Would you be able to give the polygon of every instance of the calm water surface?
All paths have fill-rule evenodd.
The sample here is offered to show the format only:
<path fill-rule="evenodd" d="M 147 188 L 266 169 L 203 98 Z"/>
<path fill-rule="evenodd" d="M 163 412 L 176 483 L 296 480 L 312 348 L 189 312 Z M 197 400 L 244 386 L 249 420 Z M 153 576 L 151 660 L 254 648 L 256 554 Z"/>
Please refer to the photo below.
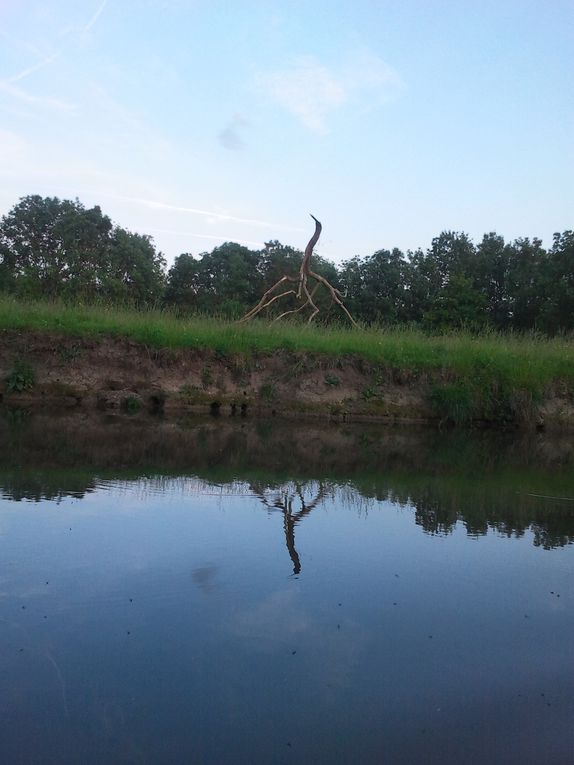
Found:
<path fill-rule="evenodd" d="M 132 419 L 45 418 L 11 414 L 0 420 L 0 759 L 4 763 L 565 763 L 574 763 L 574 448 L 568 438 L 497 436 L 255 423 L 226 420 L 181 423 Z"/>

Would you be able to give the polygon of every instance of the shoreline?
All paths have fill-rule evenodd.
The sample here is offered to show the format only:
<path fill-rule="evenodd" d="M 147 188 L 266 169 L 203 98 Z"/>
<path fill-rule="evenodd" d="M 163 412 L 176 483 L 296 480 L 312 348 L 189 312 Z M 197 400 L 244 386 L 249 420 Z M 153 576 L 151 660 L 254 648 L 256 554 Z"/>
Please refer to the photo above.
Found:
<path fill-rule="evenodd" d="M 510 428 L 574 430 L 574 399 L 569 385 L 559 379 L 547 385 L 541 395 L 535 396 L 528 389 L 504 388 L 495 377 L 481 382 L 482 400 L 473 379 L 460 378 L 452 369 L 419 369 L 374 363 L 355 354 L 334 355 L 285 349 L 232 353 L 202 348 L 156 348 L 120 335 L 76 335 L 48 330 L 3 329 L 0 333 L 0 403 L 6 407 L 65 408 L 186 413 L 268 416 L 296 419 L 320 419 L 338 422 L 370 422 L 411 425 L 472 425 L 497 429 Z M 18 368 L 27 370 L 28 378 L 23 371 L 20 380 L 13 377 Z"/>

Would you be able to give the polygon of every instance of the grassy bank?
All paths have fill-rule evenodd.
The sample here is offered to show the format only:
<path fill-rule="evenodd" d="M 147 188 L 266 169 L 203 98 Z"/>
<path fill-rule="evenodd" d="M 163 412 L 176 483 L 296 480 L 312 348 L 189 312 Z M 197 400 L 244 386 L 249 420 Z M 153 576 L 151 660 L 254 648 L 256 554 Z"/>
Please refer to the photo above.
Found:
<path fill-rule="evenodd" d="M 425 376 L 431 381 L 431 392 L 437 412 L 456 422 L 481 417 L 515 416 L 510 410 L 526 406 L 543 396 L 550 386 L 559 386 L 569 395 L 574 389 L 574 340 L 565 338 L 546 339 L 541 337 L 492 334 L 476 336 L 460 332 L 439 336 L 429 336 L 413 329 L 389 328 L 358 330 L 347 328 L 329 328 L 290 323 L 270 324 L 260 320 L 242 326 L 221 320 L 205 318 L 181 319 L 168 312 L 142 311 L 108 307 L 83 307 L 47 302 L 25 302 L 3 297 L 0 301 L 0 329 L 54 331 L 77 336 L 113 335 L 127 337 L 153 348 L 199 348 L 215 352 L 223 357 L 227 354 L 273 353 L 277 351 L 322 354 L 332 357 L 351 356 L 365 360 L 375 368 L 398 370 L 415 379 Z"/>

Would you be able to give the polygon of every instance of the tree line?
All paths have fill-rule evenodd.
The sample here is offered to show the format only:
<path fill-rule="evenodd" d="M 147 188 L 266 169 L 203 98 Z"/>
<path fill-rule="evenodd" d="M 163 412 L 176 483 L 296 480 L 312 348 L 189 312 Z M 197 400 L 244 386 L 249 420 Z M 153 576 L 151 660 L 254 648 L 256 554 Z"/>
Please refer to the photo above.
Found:
<path fill-rule="evenodd" d="M 272 240 L 256 251 L 230 241 L 196 257 L 186 252 L 178 256 L 170 269 L 149 236 L 129 232 L 111 221 L 98 206 L 87 208 L 80 202 L 34 195 L 22 198 L 0 222 L 0 291 L 24 297 L 58 298 L 89 301 L 98 299 L 141 306 L 162 306 L 174 308 L 183 315 L 197 313 L 237 318 L 258 302 L 262 294 L 284 274 L 297 275 L 303 252 Z M 574 230 L 554 234 L 551 248 L 544 248 L 540 239 L 520 238 L 508 243 L 497 233 L 487 233 L 477 245 L 464 233 L 445 231 L 433 239 L 428 250 L 407 251 L 382 249 L 366 257 L 352 257 L 338 266 L 314 254 L 314 269 L 344 293 L 346 305 L 357 320 L 369 324 L 412 324 L 435 332 L 456 327 L 505 330 L 536 330 L 552 334 L 574 329 Z M 325 294 L 321 321 L 341 320 Z"/>

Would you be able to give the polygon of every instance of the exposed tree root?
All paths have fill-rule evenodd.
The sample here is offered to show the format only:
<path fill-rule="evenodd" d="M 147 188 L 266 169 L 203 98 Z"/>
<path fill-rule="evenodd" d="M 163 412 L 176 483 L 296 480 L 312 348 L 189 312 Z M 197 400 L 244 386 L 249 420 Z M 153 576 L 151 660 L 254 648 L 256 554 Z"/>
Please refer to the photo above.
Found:
<path fill-rule="evenodd" d="M 333 302 L 340 307 L 354 326 L 360 328 L 342 301 L 343 294 L 329 283 L 326 278 L 310 269 L 310 263 L 314 248 L 321 233 L 322 225 L 312 214 L 311 216 L 315 222 L 315 231 L 305 250 L 298 277 L 283 275 L 262 297 L 258 304 L 244 315 L 237 323 L 247 322 L 276 301 L 291 294 L 295 295 L 298 301 L 302 301 L 300 307 L 283 312 L 272 321 L 276 321 L 286 316 L 298 313 L 308 307 L 312 310 L 306 323 L 311 322 L 320 311 L 314 300 L 318 288 L 322 285 L 329 291 Z M 274 294 L 279 287 L 286 282 L 296 284 L 297 288 L 284 291 L 278 294 Z M 309 279 L 316 281 L 311 290 L 309 288 Z"/>

